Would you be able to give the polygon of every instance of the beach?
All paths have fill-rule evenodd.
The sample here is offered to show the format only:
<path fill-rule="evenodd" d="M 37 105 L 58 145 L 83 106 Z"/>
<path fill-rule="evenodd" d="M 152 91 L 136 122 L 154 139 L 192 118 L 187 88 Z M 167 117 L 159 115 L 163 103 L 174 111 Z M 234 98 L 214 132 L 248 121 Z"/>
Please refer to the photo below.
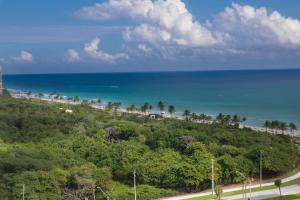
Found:
<path fill-rule="evenodd" d="M 73 100 L 68 100 L 67 96 L 62 97 L 59 99 L 57 99 L 53 97 L 52 98 L 50 94 L 42 94 L 43 97 L 39 97 L 38 94 L 33 94 L 29 95 L 25 92 L 13 90 L 9 90 L 13 98 L 22 99 L 27 99 L 40 100 L 45 102 L 54 103 L 58 103 L 70 105 L 79 105 L 85 102 L 82 100 L 75 101 Z M 138 111 L 140 110 L 128 111 L 127 109 L 120 107 L 120 108 L 115 111 L 115 112 L 122 113 L 139 115 L 144 116 L 148 116 L 151 118 L 152 115 L 155 116 L 159 115 L 161 117 L 157 118 L 155 117 L 151 119 L 155 119 L 159 120 L 162 119 L 166 119 L 187 120 L 184 116 L 176 114 L 172 115 L 169 114 L 165 112 L 154 111 L 146 112 Z M 279 130 L 272 130 L 261 127 L 252 126 L 241 123 L 240 122 L 239 127 L 240 128 L 248 128 L 255 131 L 274 134 L 281 134 L 283 133 Z M 102 103 L 96 103 L 96 100 L 92 100 L 87 104 L 92 108 L 101 110 L 105 110 L 107 105 L 106 105 Z M 211 124 L 216 122 L 216 121 L 212 116 L 212 120 L 191 120 L 192 122 L 202 124 Z M 294 131 L 294 136 L 300 136 L 300 131 Z M 286 130 L 283 134 L 291 135 L 290 131 Z M 73 111 L 68 109 L 65 111 L 72 113 L 73 113 Z"/>

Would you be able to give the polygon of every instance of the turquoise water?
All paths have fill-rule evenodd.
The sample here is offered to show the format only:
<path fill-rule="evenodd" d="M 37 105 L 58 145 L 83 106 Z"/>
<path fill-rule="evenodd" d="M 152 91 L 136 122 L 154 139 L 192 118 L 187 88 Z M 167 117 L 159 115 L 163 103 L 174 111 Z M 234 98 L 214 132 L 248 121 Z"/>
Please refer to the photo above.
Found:
<path fill-rule="evenodd" d="M 221 112 L 228 114 L 236 114 L 247 117 L 249 125 L 261 126 L 265 119 L 274 120 L 276 119 L 288 122 L 295 122 L 300 128 L 300 70 L 254 70 L 250 71 L 219 71 L 197 72 L 171 72 L 149 73 L 114 73 L 92 74 L 58 74 L 36 75 L 8 75 L 4 76 L 4 83 L 6 88 L 28 91 L 48 93 L 56 91 L 63 95 L 70 96 L 77 96 L 90 99 L 99 98 L 105 101 L 120 101 L 124 107 L 131 104 L 140 105 L 146 101 L 154 105 L 160 100 L 166 103 L 175 105 L 179 115 L 185 108 L 195 112 L 215 115 Z"/>

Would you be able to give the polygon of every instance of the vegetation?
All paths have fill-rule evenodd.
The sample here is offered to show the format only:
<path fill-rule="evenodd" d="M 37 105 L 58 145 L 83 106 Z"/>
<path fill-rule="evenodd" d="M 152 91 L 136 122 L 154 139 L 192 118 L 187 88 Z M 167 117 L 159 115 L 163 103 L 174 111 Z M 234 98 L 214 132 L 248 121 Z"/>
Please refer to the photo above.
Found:
<path fill-rule="evenodd" d="M 282 198 L 282 194 L 281 189 L 282 183 L 281 179 L 276 179 L 278 180 L 275 180 L 274 185 L 279 189 L 280 195 L 281 200 Z"/>
<path fill-rule="evenodd" d="M 219 123 L 209 124 L 195 124 L 188 120 L 184 121 L 172 119 L 152 120 L 145 116 L 112 112 L 121 105 L 110 102 L 111 107 L 103 111 L 93 109 L 84 104 L 76 106 L 44 103 L 36 101 L 20 100 L 9 98 L 0 98 L 0 195 L 0 199 L 20 199 L 24 183 L 26 199 L 81 199 L 86 197 L 92 199 L 94 194 L 99 199 L 105 199 L 105 192 L 112 199 L 133 199 L 133 171 L 136 170 L 138 199 L 152 199 L 175 194 L 179 192 L 186 192 L 199 191 L 210 187 L 211 179 L 210 161 L 213 157 L 216 161 L 215 168 L 215 177 L 220 184 L 236 183 L 240 181 L 236 170 L 250 177 L 257 175 L 259 168 L 259 153 L 261 149 L 264 153 L 264 162 L 263 169 L 265 174 L 276 175 L 289 171 L 293 167 L 297 150 L 289 136 L 255 132 L 247 128 L 238 129 L 233 126 Z M 65 113 L 59 108 L 72 109 L 74 113 Z"/>
<path fill-rule="evenodd" d="M 267 121 L 269 120 L 265 121 L 264 125 L 263 125 L 266 129 L 266 133 L 269 130 L 271 130 L 276 133 L 278 133 L 278 131 L 282 131 L 281 132 L 283 135 L 287 129 L 288 130 L 289 129 L 292 136 L 294 136 L 295 131 L 297 130 L 297 126 L 293 123 L 286 124 L 288 123 L 284 122 L 281 122 L 277 120 L 273 121 Z"/>

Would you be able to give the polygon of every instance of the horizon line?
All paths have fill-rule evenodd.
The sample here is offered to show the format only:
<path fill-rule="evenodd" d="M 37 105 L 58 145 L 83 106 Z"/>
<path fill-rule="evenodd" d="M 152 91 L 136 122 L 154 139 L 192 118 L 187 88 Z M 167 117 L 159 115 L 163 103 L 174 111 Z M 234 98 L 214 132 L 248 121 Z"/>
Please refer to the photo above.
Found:
<path fill-rule="evenodd" d="M 2 73 L 3 76 L 25 75 L 70 75 L 75 74 L 73 75 L 80 74 L 119 74 L 146 73 L 167 73 L 186 72 L 221 72 L 240 71 L 287 71 L 300 70 L 300 66 L 299 68 L 277 68 L 263 69 L 259 68 L 245 69 L 220 69 L 210 70 L 212 69 L 206 70 L 174 70 L 154 71 L 122 71 L 102 72 L 69 72 L 71 73 L 65 72 L 61 72 L 37 73 L 10 73 L 6 74 Z"/>

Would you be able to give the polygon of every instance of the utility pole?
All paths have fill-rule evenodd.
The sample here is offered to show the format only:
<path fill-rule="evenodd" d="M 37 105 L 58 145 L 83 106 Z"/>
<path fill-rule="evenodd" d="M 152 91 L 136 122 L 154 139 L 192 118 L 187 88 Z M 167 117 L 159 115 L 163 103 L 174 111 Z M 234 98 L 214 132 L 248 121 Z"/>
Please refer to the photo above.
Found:
<path fill-rule="evenodd" d="M 263 166 L 262 155 L 262 151 L 260 151 L 260 188 L 262 187 L 262 183 L 263 173 L 262 175 L 263 171 L 262 173 L 262 166 L 263 168 L 262 164 Z"/>
<path fill-rule="evenodd" d="M 214 159 L 211 159 L 211 163 L 212 167 L 211 165 L 212 173 L 212 183 L 211 181 L 212 189 L 212 195 L 214 198 Z"/>
<path fill-rule="evenodd" d="M 135 198 L 133 199 L 137 200 L 137 196 L 136 185 L 136 171 L 135 169 L 133 174 L 134 176 L 134 194 Z"/>
<path fill-rule="evenodd" d="M 23 184 L 22 193 L 22 199 L 25 200 L 25 184 Z"/>

